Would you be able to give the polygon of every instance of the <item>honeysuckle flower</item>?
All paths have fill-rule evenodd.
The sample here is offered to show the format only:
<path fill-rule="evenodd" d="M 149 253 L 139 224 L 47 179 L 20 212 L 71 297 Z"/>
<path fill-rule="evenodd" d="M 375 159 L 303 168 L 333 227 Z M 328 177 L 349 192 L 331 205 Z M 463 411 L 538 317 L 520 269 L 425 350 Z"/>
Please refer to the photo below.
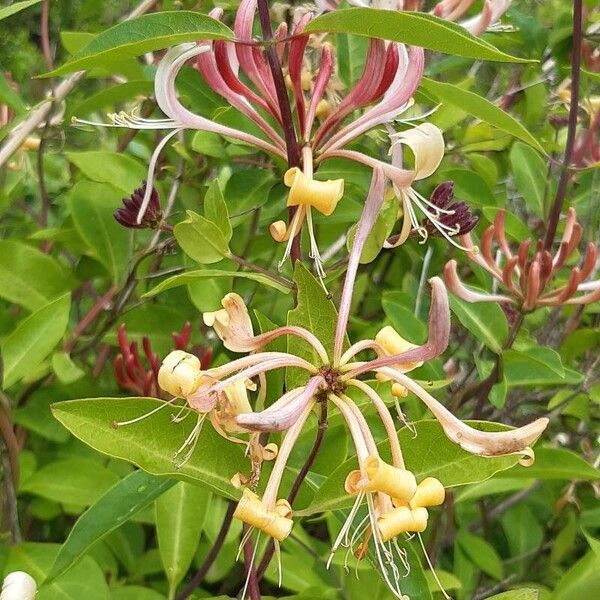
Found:
<path fill-rule="evenodd" d="M 510 6 L 512 0 L 485 0 L 480 14 L 458 23 L 475 36 L 480 35 L 497 23 Z M 473 4 L 475 0 L 443 0 L 435 5 L 432 11 L 433 15 L 452 21 L 456 21 L 462 17 L 469 9 Z"/>
<path fill-rule="evenodd" d="M 402 225 L 399 233 L 390 237 L 384 244 L 384 248 L 394 248 L 405 242 L 412 233 L 421 236 L 421 243 L 425 243 L 432 232 L 443 237 L 453 245 L 463 250 L 469 250 L 452 239 L 461 233 L 470 231 L 476 225 L 467 206 L 463 203 L 448 204 L 452 197 L 452 190 L 447 187 L 437 188 L 431 199 L 426 199 L 412 187 L 413 182 L 427 178 L 435 172 L 443 159 L 444 151 L 444 140 L 441 130 L 431 123 L 423 123 L 406 131 L 390 133 L 392 161 L 394 167 L 401 169 L 403 162 L 403 147 L 409 148 L 414 158 L 414 166 L 410 180 L 403 185 L 392 179 L 393 191 L 401 203 Z M 421 223 L 417 215 L 417 210 L 424 215 L 425 221 Z"/>
<path fill-rule="evenodd" d="M 301 328 L 283 327 L 259 336 L 254 336 L 249 315 L 240 296 L 229 294 L 223 299 L 223 309 L 209 314 L 206 322 L 211 323 L 228 348 L 238 352 L 253 352 L 246 357 L 210 370 L 210 377 L 185 398 L 190 406 L 206 408 L 220 392 L 237 381 L 258 376 L 271 369 L 301 365 L 307 372 L 308 381 L 300 387 L 286 391 L 280 399 L 264 410 L 241 412 L 234 420 L 242 429 L 255 432 L 286 431 L 262 498 L 246 492 L 235 516 L 252 528 L 270 536 L 279 544 L 291 531 L 292 512 L 282 515 L 277 511 L 280 483 L 292 448 L 317 402 L 328 401 L 338 408 L 348 426 L 357 451 L 359 471 L 349 475 L 346 487 L 356 498 L 354 506 L 333 547 L 334 551 L 346 541 L 352 546 L 360 536 L 372 536 L 381 570 L 395 596 L 401 598 L 400 575 L 394 556 L 403 562 L 406 558 L 394 539 L 401 533 L 422 531 L 427 523 L 427 508 L 443 501 L 441 484 L 427 480 L 417 484 L 413 474 L 406 470 L 392 416 L 383 400 L 368 383 L 359 379 L 365 372 L 392 381 L 417 395 L 438 419 L 448 437 L 467 450 L 483 456 L 494 456 L 514 452 L 530 457 L 532 452 L 528 447 L 545 428 L 547 420 L 541 419 L 525 427 L 507 432 L 486 433 L 476 430 L 461 422 L 418 384 L 408 377 L 407 372 L 444 351 L 449 339 L 449 309 L 445 287 L 439 278 L 431 279 L 432 299 L 429 320 L 429 338 L 424 345 L 409 344 L 390 328 L 385 328 L 372 340 L 362 340 L 343 350 L 354 283 L 362 249 L 381 207 L 386 178 L 380 168 L 375 169 L 368 198 L 356 232 L 340 303 L 333 351 L 330 356 L 311 333 Z M 359 408 L 344 391 L 353 387 L 362 392 L 374 406 L 386 430 L 392 454 L 392 463 L 387 465 L 381 461 L 374 438 Z M 280 335 L 296 335 L 311 344 L 319 358 L 315 365 L 291 354 L 263 352 L 262 347 Z M 359 507 L 366 500 L 370 516 L 350 534 Z M 368 350 L 376 352 L 377 358 L 358 362 L 357 355 Z"/>
<path fill-rule="evenodd" d="M 332 548 L 333 553 L 344 543 L 351 551 L 360 539 L 357 556 L 365 556 L 372 538 L 381 573 L 395 597 L 402 598 L 400 570 L 397 561 L 407 567 L 406 555 L 397 542 L 397 535 L 422 532 L 426 527 L 429 507 L 440 504 L 444 497 L 443 484 L 430 478 L 419 482 L 405 465 L 393 418 L 384 401 L 369 383 L 360 378 L 366 374 L 391 382 L 421 399 L 441 425 L 446 435 L 465 450 L 481 456 L 495 456 L 514 453 L 531 460 L 533 456 L 530 446 L 547 426 L 547 419 L 540 419 L 524 427 L 502 432 L 482 432 L 464 424 L 406 373 L 442 353 L 447 347 L 450 330 L 450 315 L 446 290 L 441 278 L 430 279 L 432 294 L 429 316 L 429 335 L 425 344 L 410 344 L 391 328 L 385 328 L 372 340 L 361 340 L 345 349 L 352 295 L 362 250 L 382 206 L 386 182 L 383 169 L 375 167 L 367 200 L 356 230 L 340 301 L 332 352 L 328 353 L 315 335 L 302 327 L 286 326 L 255 336 L 249 314 L 241 296 L 228 293 L 222 301 L 222 309 L 204 315 L 205 323 L 212 325 L 228 350 L 250 354 L 213 368 L 202 370 L 197 359 L 180 351 L 169 355 L 160 368 L 160 385 L 172 394 L 185 400 L 184 410 L 197 415 L 197 423 L 179 451 L 187 459 L 196 445 L 202 422 L 208 416 L 218 432 L 233 441 L 243 441 L 240 437 L 249 434 L 251 475 L 235 474 L 233 480 L 239 485 L 248 484 L 234 516 L 248 526 L 247 534 L 268 535 L 277 546 L 292 532 L 293 510 L 281 497 L 280 486 L 290 454 L 304 426 L 318 403 L 327 402 L 339 410 L 347 426 L 356 449 L 359 469 L 350 473 L 346 481 L 346 491 L 355 497 L 354 505 Z M 272 405 L 262 409 L 267 371 L 296 367 L 305 371 L 307 380 L 302 385 L 288 390 Z M 354 387 L 373 405 L 384 427 L 391 451 L 391 464 L 382 461 L 374 437 L 360 409 L 346 392 Z M 285 432 L 261 499 L 256 492 L 263 454 L 257 438 L 263 432 Z M 291 353 L 264 351 L 266 345 L 281 336 L 297 336 L 314 348 L 316 358 L 312 363 Z M 247 392 L 257 378 L 258 398 L 254 411 Z M 354 527 L 354 522 L 361 505 L 366 502 L 369 515 Z M 364 352 L 374 352 L 377 357 L 365 360 L 359 358 Z"/>
<path fill-rule="evenodd" d="M 33 577 L 27 573 L 22 571 L 14 571 L 5 576 L 0 593 L 0 600 L 34 600 L 37 592 L 37 584 Z"/>
<path fill-rule="evenodd" d="M 143 119 L 136 114 L 117 113 L 109 115 L 110 123 L 97 125 L 143 129 L 160 129 L 171 130 L 158 145 L 151 158 L 148 170 L 147 186 L 136 220 L 139 225 L 151 200 L 153 173 L 159 153 L 176 133 L 188 129 L 212 132 L 241 141 L 280 158 L 286 158 L 290 149 L 286 146 L 284 130 L 292 126 L 295 142 L 301 150 L 300 164 L 289 164 L 284 179 L 291 188 L 288 205 L 298 207 L 287 228 L 280 221 L 270 228 L 276 239 L 288 242 L 287 256 L 294 237 L 300 233 L 302 222 L 306 219 L 310 235 L 311 250 L 318 272 L 323 273 L 312 225 L 312 207 L 326 215 L 334 210 L 343 193 L 343 181 L 319 182 L 312 176 L 318 166 L 330 158 L 341 157 L 382 168 L 388 178 L 403 189 L 416 179 L 414 173 L 372 158 L 360 152 L 344 150 L 345 146 L 366 132 L 397 117 L 411 105 L 411 98 L 421 79 L 424 66 L 423 49 L 377 39 L 370 39 L 363 72 L 353 87 L 340 91 L 335 76 L 335 48 L 316 35 L 310 45 L 310 36 L 303 31 L 313 17 L 312 13 L 303 14 L 288 36 L 285 22 L 275 28 L 274 41 L 289 84 L 290 101 L 294 109 L 292 122 L 284 124 L 269 63 L 253 39 L 253 27 L 257 5 L 256 0 L 242 0 L 237 11 L 234 26 L 236 41 L 199 41 L 195 44 L 182 44 L 168 50 L 157 68 L 154 84 L 157 105 L 167 118 L 161 119 Z M 220 124 L 193 113 L 179 102 L 175 83 L 177 75 L 183 66 L 194 58 L 196 68 L 211 88 L 260 129 L 262 138 Z M 222 9 L 215 9 L 209 14 L 216 19 L 221 19 Z M 298 190 L 316 192 L 316 200 Z M 351 119 L 358 109 L 364 111 L 357 118 Z"/>
<path fill-rule="evenodd" d="M 554 255 L 539 242 L 532 257 L 529 253 L 533 242 L 529 239 L 524 241 L 514 250 L 508 242 L 504 228 L 505 214 L 502 210 L 497 213 L 494 223 L 483 233 L 480 244 L 481 253 L 467 253 L 470 259 L 487 270 L 504 290 L 504 294 L 490 294 L 473 291 L 463 284 L 458 275 L 456 261 L 452 260 L 445 265 L 444 275 L 447 286 L 455 295 L 469 302 L 504 302 L 518 305 L 525 313 L 544 306 L 559 306 L 567 304 L 588 304 L 600 300 L 600 280 L 585 281 L 595 272 L 598 250 L 594 243 L 588 243 L 581 265 L 570 268 L 566 280 L 556 286 L 559 273 L 578 248 L 582 234 L 582 227 L 577 221 L 575 208 L 568 208 L 563 235 L 558 249 Z M 471 238 L 469 233 L 460 239 L 466 247 L 474 247 Z M 497 247 L 495 251 L 493 246 L 495 239 Z"/>

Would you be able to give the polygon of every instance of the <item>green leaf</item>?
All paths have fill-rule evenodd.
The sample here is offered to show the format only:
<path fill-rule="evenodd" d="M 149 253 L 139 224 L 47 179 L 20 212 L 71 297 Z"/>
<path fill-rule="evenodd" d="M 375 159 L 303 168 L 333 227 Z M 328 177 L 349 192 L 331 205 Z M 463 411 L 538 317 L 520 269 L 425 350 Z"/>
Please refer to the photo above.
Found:
<path fill-rule="evenodd" d="M 150 96 L 153 92 L 153 85 L 151 81 L 145 81 L 130 81 L 109 87 L 87 97 L 73 108 L 69 110 L 69 114 L 78 117 L 84 116 L 102 109 L 106 107 L 110 107 L 112 113 L 116 104 L 131 100 L 134 98 Z M 128 155 L 120 154 L 118 155 L 128 159 Z"/>
<path fill-rule="evenodd" d="M 68 325 L 70 306 L 70 295 L 66 294 L 43 307 L 19 323 L 13 332 L 3 340 L 0 346 L 0 354 L 4 363 L 3 390 L 8 388 L 30 373 L 47 357 L 62 338 Z"/>
<path fill-rule="evenodd" d="M 519 351 L 512 349 L 506 350 L 503 355 L 504 373 L 508 387 L 553 385 L 559 383 L 567 383 L 572 384 L 580 382 L 583 376 L 569 369 L 564 369 L 557 353 L 551 349 L 539 346 L 535 348 Z"/>
<path fill-rule="evenodd" d="M 70 72 L 84 70 L 118 60 L 139 56 L 148 52 L 187 42 L 195 42 L 199 40 L 218 39 L 233 40 L 234 36 L 232 31 L 222 23 L 198 12 L 184 11 L 171 12 L 166 11 L 141 16 L 118 24 L 104 31 L 97 36 L 71 60 L 55 70 L 45 74 L 44 77 L 52 77 Z"/>
<path fill-rule="evenodd" d="M 449 54 L 482 60 L 505 62 L 524 63 L 533 61 L 508 55 L 481 39 L 475 37 L 458 25 L 431 15 L 417 12 L 405 12 L 364 8 L 350 8 L 337 10 L 320 16 L 309 23 L 305 29 L 305 33 L 325 32 L 346 33 L 391 40 Z"/>
<path fill-rule="evenodd" d="M 476 338 L 494 352 L 500 354 L 508 336 L 508 323 L 505 315 L 500 306 L 494 303 L 469 303 L 461 300 L 452 295 L 449 296 L 451 311 L 457 316 L 459 320 Z"/>
<path fill-rule="evenodd" d="M 291 291 L 290 287 L 285 286 L 264 275 L 258 273 L 239 271 L 226 271 L 210 269 L 204 270 L 196 270 L 169 277 L 143 295 L 144 298 L 148 298 L 153 297 L 169 289 L 207 279 L 226 277 L 241 278 L 252 280 L 268 287 L 274 288 L 282 293 L 287 294 Z"/>
<path fill-rule="evenodd" d="M 127 586 L 120 586 L 111 588 L 111 600 L 165 600 L 165 596 L 150 588 L 146 588 L 139 586 L 129 585 Z"/>
<path fill-rule="evenodd" d="M 70 290 L 72 286 L 72 280 L 56 260 L 32 247 L 24 243 L 10 240 L 0 240 L 0 297 L 16 304 L 20 304 L 30 311 L 38 310 L 44 306 L 50 301 Z"/>
<path fill-rule="evenodd" d="M 535 589 L 525 588 L 507 591 L 490 597 L 489 596 L 488 600 L 539 600 L 539 591 Z"/>
<path fill-rule="evenodd" d="M 229 212 L 217 179 L 215 179 L 208 187 L 204 199 L 204 213 L 206 218 L 214 223 L 221 231 L 227 243 L 231 242 L 232 234 L 232 229 L 229 217 Z"/>
<path fill-rule="evenodd" d="M 441 102 L 455 106 L 465 111 L 470 115 L 483 121 L 525 142 L 545 155 L 544 149 L 532 134 L 515 118 L 485 98 L 475 93 L 449 83 L 438 82 L 424 77 L 420 83 L 427 93 L 432 94 Z"/>
<path fill-rule="evenodd" d="M 297 261 L 294 273 L 294 280 L 297 286 L 297 302 L 296 307 L 288 312 L 287 324 L 306 328 L 316 336 L 322 343 L 329 356 L 333 354 L 334 339 L 337 320 L 337 312 L 333 303 L 327 296 L 323 288 L 317 280 L 300 261 Z M 305 359 L 313 365 L 319 365 L 321 360 L 316 352 L 307 342 L 293 336 L 288 336 L 288 353 Z M 288 369 L 286 376 L 286 383 L 289 390 L 306 382 L 306 372 L 295 369 Z"/>
<path fill-rule="evenodd" d="M 211 499 L 210 491 L 186 482 L 178 482 L 175 486 L 162 495 L 155 503 L 155 515 L 158 544 L 162 561 L 171 591 L 170 597 L 174 597 L 175 588 L 185 575 L 190 566 L 198 545 Z"/>
<path fill-rule="evenodd" d="M 91 547 L 147 506 L 161 494 L 174 485 L 175 481 L 154 476 L 137 469 L 126 476 L 112 487 L 101 497 L 78 519 L 61 548 L 49 574 L 47 579 L 53 579 L 58 577 L 85 555 Z"/>
<path fill-rule="evenodd" d="M 201 264 L 209 264 L 217 262 L 229 255 L 229 250 L 228 243 L 222 231 L 216 224 L 204 217 L 192 211 L 187 211 L 188 219 L 177 224 L 174 229 L 174 234 L 180 246 L 189 257 Z"/>
<path fill-rule="evenodd" d="M 559 581 L 555 588 L 553 596 L 553 600 L 581 600 L 585 598 L 594 598 L 600 588 L 600 559 L 593 551 L 589 551 L 569 569 Z"/>
<path fill-rule="evenodd" d="M 586 480 L 591 481 L 600 480 L 600 470 L 596 469 L 577 454 L 569 450 L 560 448 L 536 448 L 535 455 L 535 462 L 529 467 L 517 466 L 508 473 L 497 475 L 501 477 L 512 477 L 535 478 L 545 480 Z"/>
<path fill-rule="evenodd" d="M 119 480 L 118 476 L 104 467 L 100 463 L 87 459 L 73 458 L 50 463 L 35 473 L 25 481 L 21 488 L 21 493 L 30 493 L 57 502 L 79 506 L 91 505 Z"/>
<path fill-rule="evenodd" d="M 99 566 L 91 557 L 87 556 L 76 566 L 72 570 L 46 585 L 45 580 L 60 549 L 59 544 L 25 542 L 11 548 L 9 558 L 5 567 L 7 572 L 19 570 L 24 571 L 32 575 L 40 587 L 36 596 L 36 600 L 97 600 L 109 600 L 110 596 L 108 587 L 103 574 Z"/>
<path fill-rule="evenodd" d="M 0 20 L 4 19 L 27 8 L 39 3 L 43 0 L 23 0 L 25 1 L 17 2 L 4 8 L 0 9 Z"/>
<path fill-rule="evenodd" d="M 56 352 L 52 357 L 52 366 L 53 370 L 60 382 L 67 385 L 76 381 L 85 376 L 85 372 L 73 362 L 70 356 L 65 352 Z"/>
<path fill-rule="evenodd" d="M 85 152 L 66 152 L 67 158 L 83 172 L 86 177 L 99 183 L 106 183 L 119 189 L 127 196 L 131 195 L 135 189 L 139 188 L 147 177 L 147 168 L 138 161 L 126 154 L 104 151 L 87 151 Z"/>
<path fill-rule="evenodd" d="M 458 532 L 456 539 L 462 550 L 477 567 L 492 577 L 498 580 L 502 579 L 503 575 L 503 568 L 502 561 L 493 547 L 483 539 L 470 533 L 465 528 L 461 528 Z"/>
<path fill-rule="evenodd" d="M 530 147 L 524 144 L 517 142 L 512 147 L 510 153 L 510 159 L 512 170 L 515 180 L 517 189 L 526 202 L 528 207 L 538 216 L 542 217 L 544 213 L 544 201 L 545 187 L 547 183 L 546 173 L 547 169 L 546 163 L 538 153 Z"/>
<path fill-rule="evenodd" d="M 235 499 L 239 497 L 239 491 L 232 486 L 230 479 L 237 471 L 244 472 L 247 468 L 247 461 L 241 446 L 225 440 L 207 423 L 198 440 L 197 449 L 187 463 L 177 469 L 173 460 L 174 453 L 183 443 L 197 422 L 192 415 L 181 423 L 173 424 L 170 415 L 173 411 L 163 410 L 139 422 L 115 429 L 113 423 L 137 418 L 164 404 L 155 398 L 131 398 L 97 398 L 74 400 L 53 404 L 52 411 L 55 417 L 80 440 L 102 453 L 134 463 L 144 470 L 157 475 L 169 475 L 176 478 L 205 485 L 225 497 Z"/>
<path fill-rule="evenodd" d="M 406 427 L 399 431 L 399 437 L 408 469 L 414 472 L 418 481 L 430 476 L 438 478 L 446 488 L 484 481 L 496 473 L 512 468 L 518 461 L 518 457 L 512 456 L 490 458 L 472 455 L 459 447 L 447 438 L 438 422 L 433 420 L 423 420 L 414 423 L 417 433 L 416 438 Z M 310 505 L 298 514 L 307 515 L 328 510 L 352 507 L 354 499 L 344 492 L 344 482 L 347 475 L 351 470 L 356 468 L 356 458 L 352 458 L 339 466 L 317 491 Z M 511 428 L 493 423 L 481 422 L 469 422 L 472 426 L 489 431 L 507 430 Z M 384 458 L 389 454 L 389 445 L 386 440 L 377 445 Z M 513 473 L 514 469 L 508 472 Z"/>
<path fill-rule="evenodd" d="M 89 247 L 93 250 L 94 256 L 107 270 L 113 282 L 120 282 L 125 273 L 128 265 L 129 249 L 128 231 L 117 223 L 113 216 L 114 210 L 121 205 L 122 195 L 117 189 L 109 185 L 87 181 L 80 181 L 73 187 L 68 196 L 68 201 L 74 223 L 78 232 Z"/>

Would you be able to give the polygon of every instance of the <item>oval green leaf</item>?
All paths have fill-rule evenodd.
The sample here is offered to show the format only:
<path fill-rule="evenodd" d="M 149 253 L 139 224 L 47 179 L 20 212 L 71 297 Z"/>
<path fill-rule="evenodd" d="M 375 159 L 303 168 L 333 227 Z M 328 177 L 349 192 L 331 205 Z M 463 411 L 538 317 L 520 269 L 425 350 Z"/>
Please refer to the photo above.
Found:
<path fill-rule="evenodd" d="M 70 295 L 66 294 L 43 307 L 18 324 L 16 328 L 0 345 L 0 352 L 4 364 L 3 389 L 7 389 L 36 368 L 51 352 L 61 339 L 67 327 L 70 308 Z"/>
<path fill-rule="evenodd" d="M 291 292 L 291 286 L 287 287 L 262 274 L 237 271 L 227 271 L 210 269 L 204 270 L 196 270 L 173 276 L 166 279 L 143 295 L 144 298 L 148 298 L 153 297 L 169 289 L 198 282 L 204 279 L 222 278 L 225 277 L 249 279 L 261 284 L 275 289 L 282 293 L 287 294 Z"/>
<path fill-rule="evenodd" d="M 470 34 L 462 27 L 454 23 L 424 13 L 383 10 L 368 8 L 350 8 L 333 11 L 320 16 L 313 20 L 305 29 L 306 33 L 325 32 L 346 33 L 391 40 L 421 47 L 439 52 L 481 60 L 520 63 L 537 62 L 505 54 L 487 42 Z"/>
<path fill-rule="evenodd" d="M 55 417 L 80 440 L 102 453 L 134 463 L 144 470 L 157 475 L 168 475 L 207 486 L 222 496 L 234 499 L 239 497 L 239 492 L 230 482 L 231 477 L 239 471 L 244 472 L 248 469 L 248 463 L 244 456 L 244 447 L 227 441 L 215 432 L 211 425 L 207 423 L 198 440 L 197 449 L 186 464 L 177 469 L 173 460 L 173 455 L 188 436 L 196 422 L 193 414 L 179 424 L 172 423 L 170 415 L 179 409 L 163 410 L 139 422 L 115 429 L 112 423 L 130 420 L 141 416 L 165 403 L 153 398 L 105 398 L 76 399 L 53 404 L 51 408 Z"/>
<path fill-rule="evenodd" d="M 166 11 L 141 16 L 118 24 L 99 34 L 72 59 L 60 67 L 43 75 L 43 77 L 51 77 L 75 71 L 79 71 L 103 65 L 112 61 L 139 56 L 148 52 L 176 45 L 181 43 L 212 39 L 232 40 L 234 36 L 232 31 L 224 24 L 206 15 L 190 11 Z"/>
<path fill-rule="evenodd" d="M 79 560 L 93 545 L 132 517 L 175 484 L 175 480 L 156 477 L 141 470 L 136 470 L 125 477 L 108 490 L 103 496 L 80 517 L 71 530 L 66 540 L 62 546 L 49 575 L 48 580 L 58 577 Z"/>
<path fill-rule="evenodd" d="M 422 78 L 421 85 L 427 93 L 434 95 L 438 100 L 445 104 L 451 104 L 465 111 L 470 115 L 479 119 L 521 140 L 541 153 L 545 154 L 544 149 L 533 135 L 517 120 L 509 114 L 482 96 L 452 84 L 439 82 L 426 78 Z"/>

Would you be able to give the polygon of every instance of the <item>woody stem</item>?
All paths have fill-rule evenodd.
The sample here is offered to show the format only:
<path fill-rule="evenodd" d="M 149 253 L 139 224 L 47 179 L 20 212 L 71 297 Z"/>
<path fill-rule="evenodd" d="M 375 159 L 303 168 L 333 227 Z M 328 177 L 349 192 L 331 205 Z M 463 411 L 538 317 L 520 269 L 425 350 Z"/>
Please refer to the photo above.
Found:
<path fill-rule="evenodd" d="M 544 241 L 544 248 L 549 250 L 552 246 L 571 174 L 570 168 L 575 140 L 577 125 L 577 118 L 579 106 L 582 33 L 582 0 L 573 0 L 573 30 L 572 53 L 571 84 L 571 93 L 566 144 L 561 173 L 555 199 L 550 214 Z"/>
<path fill-rule="evenodd" d="M 284 136 L 286 144 L 288 167 L 300 167 L 300 150 L 296 135 L 288 96 L 282 69 L 275 47 L 272 43 L 268 43 L 264 50 L 271 72 L 280 111 Z M 273 39 L 273 35 L 269 12 L 268 0 L 256 0 L 264 41 L 269 42 Z M 294 237 L 291 253 L 292 263 L 300 258 L 300 232 Z M 289 217 L 290 223 L 298 207 L 289 207 Z"/>

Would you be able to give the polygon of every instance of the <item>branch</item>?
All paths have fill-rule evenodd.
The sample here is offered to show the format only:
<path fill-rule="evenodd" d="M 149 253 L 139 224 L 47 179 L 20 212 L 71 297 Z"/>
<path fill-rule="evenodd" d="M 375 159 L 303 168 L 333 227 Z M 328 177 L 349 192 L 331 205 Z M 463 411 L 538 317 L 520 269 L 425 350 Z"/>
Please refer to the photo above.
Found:
<path fill-rule="evenodd" d="M 544 248 L 549 250 L 552 246 L 571 174 L 569 167 L 571 163 L 575 139 L 580 92 L 580 79 L 582 32 L 582 0 L 574 0 L 573 21 L 572 65 L 571 74 L 571 94 L 567 138 L 562 166 L 562 170 L 553 206 L 551 210 L 544 241 Z"/>

